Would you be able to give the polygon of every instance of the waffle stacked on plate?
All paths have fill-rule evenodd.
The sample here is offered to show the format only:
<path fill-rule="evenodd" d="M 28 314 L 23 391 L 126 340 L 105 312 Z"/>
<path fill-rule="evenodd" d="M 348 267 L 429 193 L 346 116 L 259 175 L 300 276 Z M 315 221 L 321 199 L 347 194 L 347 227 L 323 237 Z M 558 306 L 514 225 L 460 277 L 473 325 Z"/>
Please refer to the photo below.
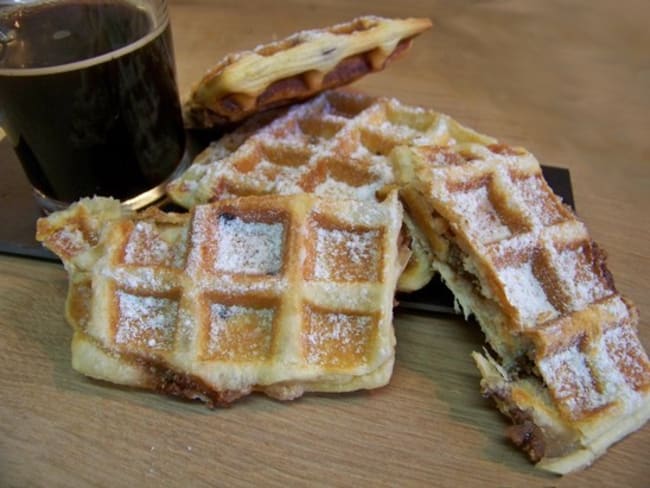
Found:
<path fill-rule="evenodd" d="M 501 411 L 514 421 L 509 436 L 544 469 L 564 473 L 587 466 L 611 444 L 645 423 L 650 415 L 650 363 L 637 335 L 638 314 L 634 306 L 617 293 L 603 254 L 590 237 L 583 223 L 555 196 L 541 175 L 541 168 L 533 156 L 523 149 L 484 143 L 457 133 L 454 144 L 444 147 L 398 148 L 393 155 L 407 211 L 428 236 L 434 255 L 433 262 L 466 314 L 474 313 L 496 355 L 473 353 L 483 377 L 483 392 L 495 399 Z"/>
<path fill-rule="evenodd" d="M 81 201 L 70 208 L 39 221 L 37 237 L 62 258 L 71 276 L 66 315 L 74 328 L 73 366 L 87 375 L 117 383 L 139 386 L 219 404 L 228 403 L 255 390 L 280 399 L 294 399 L 306 391 L 337 392 L 380 387 L 389 381 L 394 360 L 392 308 L 396 280 L 409 255 L 400 243 L 401 207 L 394 193 L 382 203 L 323 199 L 305 195 L 250 197 L 194 207 L 190 214 L 166 214 L 154 209 L 138 215 L 122 210 L 116 201 L 102 198 Z"/>
<path fill-rule="evenodd" d="M 396 182 L 389 156 L 397 146 L 446 145 L 456 137 L 456 133 L 488 143 L 496 143 L 495 139 L 476 133 L 443 114 L 417 107 L 405 105 L 394 99 L 340 91 L 329 91 L 286 110 L 260 114 L 251 118 L 242 126 L 213 143 L 197 157 L 189 170 L 167 186 L 168 195 L 179 205 L 190 208 L 194 205 L 234 196 L 269 194 L 291 194 L 307 192 L 326 196 L 373 200 L 388 187 L 394 186 Z M 407 292 L 420 289 L 429 282 L 433 274 L 429 245 L 408 214 L 403 217 L 411 242 L 412 258 L 398 281 L 398 290 Z"/>
<path fill-rule="evenodd" d="M 445 144 L 459 127 L 454 121 L 435 112 L 404 105 L 393 99 L 377 98 L 333 90 L 271 117 L 267 113 L 251 119 L 241 127 L 208 147 L 184 174 L 167 187 L 168 194 L 177 203 L 189 209 L 197 204 L 235 196 L 267 194 L 291 194 L 307 192 L 332 197 L 375 201 L 378 192 L 396 182 L 388 155 L 398 145 L 425 144 Z M 423 287 L 432 277 L 431 259 L 427 244 L 409 217 L 404 216 L 414 256 L 397 284 L 400 291 L 411 291 Z M 446 121 L 445 130 L 440 130 L 439 118 Z"/>
<path fill-rule="evenodd" d="M 300 32 L 280 41 L 259 46 L 253 50 L 228 55 L 205 75 L 194 87 L 184 103 L 185 120 L 188 126 L 203 128 L 241 120 L 254 113 L 276 106 L 304 99 L 325 90 L 345 85 L 371 72 L 379 71 L 409 48 L 414 37 L 432 26 L 430 20 L 425 18 L 391 19 L 372 16 L 367 16 L 323 29 Z"/>

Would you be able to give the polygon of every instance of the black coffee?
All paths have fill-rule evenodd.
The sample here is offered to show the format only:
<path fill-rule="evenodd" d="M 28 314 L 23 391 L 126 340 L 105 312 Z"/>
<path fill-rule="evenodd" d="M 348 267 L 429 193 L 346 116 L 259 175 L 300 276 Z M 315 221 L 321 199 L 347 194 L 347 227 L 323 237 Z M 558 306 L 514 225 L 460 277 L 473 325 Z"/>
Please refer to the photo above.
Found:
<path fill-rule="evenodd" d="M 71 202 L 82 196 L 111 195 L 121 199 L 128 199 L 162 183 L 179 164 L 184 150 L 184 134 L 175 79 L 170 25 L 155 26 L 150 15 L 124 0 L 72 1 L 22 8 L 0 16 L 0 30 L 14 39 L 0 48 L 0 123 L 14 147 L 33 186 L 50 198 Z"/>

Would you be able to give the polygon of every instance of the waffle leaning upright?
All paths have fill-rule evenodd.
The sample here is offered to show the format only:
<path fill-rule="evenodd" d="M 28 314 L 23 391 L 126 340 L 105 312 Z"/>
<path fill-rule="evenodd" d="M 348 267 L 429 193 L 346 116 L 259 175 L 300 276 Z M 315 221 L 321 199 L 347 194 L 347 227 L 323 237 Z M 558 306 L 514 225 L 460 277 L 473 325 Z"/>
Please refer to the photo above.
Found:
<path fill-rule="evenodd" d="M 252 50 L 229 54 L 208 71 L 193 87 L 183 106 L 186 126 L 194 128 L 205 128 L 238 122 L 255 113 L 272 108 L 304 100 L 326 90 L 346 85 L 370 73 L 380 71 L 388 64 L 402 55 L 409 49 L 414 37 L 431 27 L 431 20 L 424 18 L 392 19 L 374 16 L 366 16 L 325 28 L 298 32 L 284 39 L 259 46 Z"/>

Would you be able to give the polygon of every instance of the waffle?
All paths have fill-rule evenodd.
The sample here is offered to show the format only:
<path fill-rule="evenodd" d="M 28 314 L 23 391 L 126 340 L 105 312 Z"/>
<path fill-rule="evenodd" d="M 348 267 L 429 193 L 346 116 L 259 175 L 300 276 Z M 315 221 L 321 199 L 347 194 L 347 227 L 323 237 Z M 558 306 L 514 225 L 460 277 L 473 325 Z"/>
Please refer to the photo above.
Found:
<path fill-rule="evenodd" d="M 408 50 L 414 36 L 431 27 L 429 19 L 389 19 L 371 16 L 367 16 L 324 29 L 300 32 L 282 40 L 259 46 L 253 50 L 228 55 L 206 74 L 192 89 L 184 104 L 184 116 L 187 126 L 195 128 L 206 128 L 239 121 L 252 114 L 273 107 L 287 104 L 310 97 L 324 90 L 346 85 L 370 72 L 380 71 L 389 63 Z"/>
<path fill-rule="evenodd" d="M 446 144 L 456 131 L 465 130 L 448 117 L 430 110 L 404 105 L 394 99 L 376 98 L 361 94 L 330 90 L 311 100 L 277 113 L 274 119 L 267 114 L 251 119 L 241 127 L 212 144 L 199 155 L 187 171 L 166 188 L 172 200 L 186 208 L 219 199 L 245 195 L 311 193 L 337 198 L 374 199 L 379 191 L 396 183 L 389 156 L 393 148 L 400 145 Z M 423 287 L 432 277 L 431 258 L 428 246 L 408 216 L 404 219 L 412 241 L 413 258 L 397 284 L 400 291 L 412 291 Z"/>
<path fill-rule="evenodd" d="M 543 179 L 538 161 L 525 150 L 480 140 L 475 133 L 455 132 L 453 145 L 395 149 L 393 157 L 406 209 L 428 237 L 434 254 L 434 268 L 439 272 L 465 313 L 475 315 L 493 351 L 473 355 L 482 375 L 483 393 L 495 399 L 500 410 L 514 421 L 507 435 L 531 456 L 540 468 L 562 474 L 587 466 L 617 440 L 642 426 L 650 415 L 650 363 L 637 335 L 638 313 L 632 304 L 617 293 L 602 252 L 572 211 L 561 202 Z"/>
<path fill-rule="evenodd" d="M 74 330 L 72 366 L 89 376 L 121 384 L 153 389 L 214 404 L 227 404 L 256 390 L 282 400 L 297 398 L 307 391 L 338 392 L 381 387 L 389 381 L 395 356 L 392 311 L 395 282 L 408 256 L 400 242 L 401 207 L 394 193 L 381 203 L 323 199 L 306 195 L 249 197 L 196 206 L 190 214 L 167 214 L 153 208 L 139 215 L 122 209 L 116 201 L 104 198 L 87 199 L 38 222 L 37 238 L 61 257 L 71 278 L 65 313 Z"/>

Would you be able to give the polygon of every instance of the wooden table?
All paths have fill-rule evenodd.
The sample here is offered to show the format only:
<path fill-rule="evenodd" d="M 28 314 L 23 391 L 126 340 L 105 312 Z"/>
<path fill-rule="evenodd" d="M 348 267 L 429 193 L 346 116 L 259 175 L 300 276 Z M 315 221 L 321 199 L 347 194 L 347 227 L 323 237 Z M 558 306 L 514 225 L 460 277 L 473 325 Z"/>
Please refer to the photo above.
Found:
<path fill-rule="evenodd" d="M 478 393 L 479 376 L 468 354 L 482 346 L 481 332 L 453 317 L 401 314 L 396 317 L 397 361 L 391 384 L 378 391 L 335 396 L 310 394 L 295 402 L 281 403 L 256 395 L 229 408 L 211 411 L 204 406 L 99 383 L 83 377 L 71 370 L 69 344 L 71 333 L 62 316 L 67 276 L 60 265 L 0 255 L 0 486 L 230 486 L 249 485 L 526 486 L 648 486 L 650 473 L 650 425 L 627 438 L 586 471 L 562 478 L 538 472 L 504 438 L 505 419 Z M 636 302 L 643 316 L 639 335 L 650 349 L 650 225 L 650 109 L 649 2 L 638 2 L 437 1 L 225 1 L 174 1 L 171 8 L 180 87 L 183 91 L 222 55 L 300 30 L 346 20 L 365 12 L 389 16 L 430 16 L 436 27 L 418 40 L 408 57 L 386 71 L 356 83 L 359 89 L 438 109 L 476 129 L 530 149 L 543 162 L 571 169 L 578 211 L 596 239 L 610 254 L 609 264 L 621 292 Z"/>

